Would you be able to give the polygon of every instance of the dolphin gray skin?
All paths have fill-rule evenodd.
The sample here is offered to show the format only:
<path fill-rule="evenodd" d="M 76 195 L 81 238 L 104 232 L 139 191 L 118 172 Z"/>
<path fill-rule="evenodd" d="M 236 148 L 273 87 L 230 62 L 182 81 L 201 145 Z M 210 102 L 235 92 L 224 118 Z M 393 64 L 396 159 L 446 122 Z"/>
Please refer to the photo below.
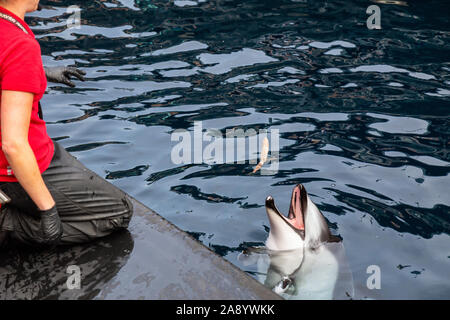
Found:
<path fill-rule="evenodd" d="M 331 234 L 324 216 L 310 199 L 303 185 L 299 184 L 293 189 L 288 217 L 284 216 L 276 207 L 274 199 L 270 196 L 266 198 L 266 209 L 270 225 L 270 230 L 266 245 L 266 250 L 258 249 L 248 250 L 238 256 L 239 261 L 246 266 L 257 263 L 257 279 L 266 286 L 286 299 L 351 299 L 354 294 L 353 277 L 345 255 L 345 250 L 341 239 Z"/>

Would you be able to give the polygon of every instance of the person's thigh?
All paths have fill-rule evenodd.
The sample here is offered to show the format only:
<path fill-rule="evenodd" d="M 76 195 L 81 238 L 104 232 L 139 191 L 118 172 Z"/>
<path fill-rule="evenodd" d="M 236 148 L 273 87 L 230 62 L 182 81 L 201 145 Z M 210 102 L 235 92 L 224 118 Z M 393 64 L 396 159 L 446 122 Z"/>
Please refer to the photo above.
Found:
<path fill-rule="evenodd" d="M 126 194 L 120 189 L 109 183 L 92 171 L 88 169 L 80 162 L 57 143 L 55 143 L 55 154 L 49 168 L 42 174 L 43 178 L 57 205 L 60 216 L 63 221 L 78 221 L 93 220 L 118 216 L 127 215 L 132 213 L 132 206 Z"/>
<path fill-rule="evenodd" d="M 51 165 L 43 174 L 43 178 L 57 205 L 59 215 L 63 224 L 64 232 L 61 243 L 80 243 L 108 235 L 117 229 L 128 227 L 133 211 L 132 203 L 123 191 L 109 183 L 92 171 L 87 168 L 55 141 L 55 153 Z"/>

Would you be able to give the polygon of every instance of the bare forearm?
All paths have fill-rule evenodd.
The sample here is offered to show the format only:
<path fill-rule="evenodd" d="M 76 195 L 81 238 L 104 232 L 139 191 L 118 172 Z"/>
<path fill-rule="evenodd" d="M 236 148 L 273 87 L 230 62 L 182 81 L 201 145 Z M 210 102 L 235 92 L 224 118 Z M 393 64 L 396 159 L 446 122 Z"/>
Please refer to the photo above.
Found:
<path fill-rule="evenodd" d="M 55 203 L 48 189 L 43 180 L 34 154 L 29 144 L 27 143 L 20 143 L 3 151 L 13 171 L 15 176 L 21 185 L 40 210 L 47 210 L 53 207 Z"/>

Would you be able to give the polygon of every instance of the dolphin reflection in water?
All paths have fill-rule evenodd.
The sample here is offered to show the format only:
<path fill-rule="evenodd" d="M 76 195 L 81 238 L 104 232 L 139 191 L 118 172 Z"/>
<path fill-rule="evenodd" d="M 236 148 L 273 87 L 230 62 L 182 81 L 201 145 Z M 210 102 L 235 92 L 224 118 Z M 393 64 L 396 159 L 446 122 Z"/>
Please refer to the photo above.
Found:
<path fill-rule="evenodd" d="M 326 221 L 322 214 L 316 206 L 310 199 L 303 185 L 295 186 L 292 194 L 289 212 L 287 217 L 280 213 L 275 204 L 274 200 L 270 195 L 266 200 L 266 210 L 270 224 L 270 230 L 265 248 L 248 248 L 237 257 L 246 266 L 257 264 L 258 272 L 257 279 L 266 286 L 286 299 L 350 299 L 354 297 L 353 277 L 345 254 L 345 250 L 341 239 L 331 234 Z"/>

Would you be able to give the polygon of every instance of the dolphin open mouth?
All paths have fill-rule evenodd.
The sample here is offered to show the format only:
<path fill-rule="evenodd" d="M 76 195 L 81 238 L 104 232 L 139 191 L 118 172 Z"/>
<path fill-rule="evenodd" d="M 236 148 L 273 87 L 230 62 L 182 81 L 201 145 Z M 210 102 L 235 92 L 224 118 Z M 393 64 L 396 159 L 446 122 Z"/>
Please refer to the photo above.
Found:
<path fill-rule="evenodd" d="M 270 196 L 266 198 L 266 208 L 269 208 L 279 216 L 292 228 L 304 239 L 305 231 L 305 215 L 307 208 L 307 194 L 305 189 L 303 185 L 299 184 L 294 187 L 292 194 L 288 217 L 286 217 L 282 214 L 280 212 L 275 205 L 274 199 Z"/>

